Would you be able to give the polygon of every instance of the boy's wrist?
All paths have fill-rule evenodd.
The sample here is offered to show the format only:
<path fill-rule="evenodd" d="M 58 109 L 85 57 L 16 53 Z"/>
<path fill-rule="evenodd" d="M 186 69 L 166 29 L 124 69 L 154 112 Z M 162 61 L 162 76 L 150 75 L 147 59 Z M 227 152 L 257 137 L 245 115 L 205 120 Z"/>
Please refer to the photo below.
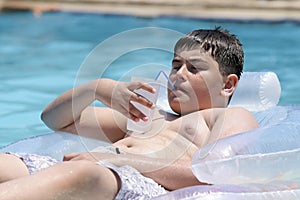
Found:
<path fill-rule="evenodd" d="M 111 104 L 111 99 L 113 91 L 117 83 L 116 81 L 111 79 L 107 79 L 103 78 L 104 79 L 99 79 L 94 81 L 94 84 L 97 85 L 93 88 L 95 88 L 95 99 L 99 101 L 100 101 L 108 106 L 112 105 Z"/>

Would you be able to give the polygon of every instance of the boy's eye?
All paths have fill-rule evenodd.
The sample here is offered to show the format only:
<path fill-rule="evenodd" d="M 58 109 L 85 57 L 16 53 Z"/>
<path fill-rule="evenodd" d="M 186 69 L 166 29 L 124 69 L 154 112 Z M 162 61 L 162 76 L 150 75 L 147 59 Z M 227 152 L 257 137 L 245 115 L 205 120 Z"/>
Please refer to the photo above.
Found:
<path fill-rule="evenodd" d="M 174 63 L 173 61 L 172 65 L 172 69 L 176 70 L 180 69 L 181 65 L 180 63 Z"/>
<path fill-rule="evenodd" d="M 194 66 L 191 66 L 190 69 L 192 70 L 196 70 L 198 69 Z"/>
<path fill-rule="evenodd" d="M 189 71 L 194 73 L 199 71 L 199 69 L 198 68 L 194 66 L 190 66 L 189 69 Z"/>
<path fill-rule="evenodd" d="M 173 66 L 172 69 L 175 70 L 179 70 L 180 68 L 180 66 Z"/>

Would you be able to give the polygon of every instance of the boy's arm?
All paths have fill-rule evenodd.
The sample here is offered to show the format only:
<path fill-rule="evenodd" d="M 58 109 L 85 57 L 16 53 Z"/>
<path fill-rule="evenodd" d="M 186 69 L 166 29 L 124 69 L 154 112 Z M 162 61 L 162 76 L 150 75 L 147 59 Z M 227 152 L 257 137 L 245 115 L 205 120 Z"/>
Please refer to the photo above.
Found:
<path fill-rule="evenodd" d="M 110 163 L 119 166 L 129 165 L 139 171 L 143 175 L 152 179 L 156 182 L 164 187 L 169 190 L 174 190 L 194 185 L 205 184 L 198 181 L 196 177 L 193 174 L 190 168 L 192 162 L 191 159 L 183 159 L 171 160 L 156 158 L 149 157 L 141 155 L 133 154 L 124 154 L 118 155 L 109 153 L 89 152 L 82 153 L 73 153 L 65 155 L 64 161 L 75 160 L 88 160 L 97 162 L 102 161 Z"/>
<path fill-rule="evenodd" d="M 138 119 L 144 119 L 145 116 L 139 111 L 131 105 L 130 101 L 135 101 L 151 108 L 152 104 L 144 98 L 139 96 L 132 91 L 139 88 L 144 89 L 150 92 L 154 92 L 153 88 L 147 84 L 137 82 L 129 83 L 119 82 L 109 79 L 98 79 L 65 92 L 48 105 L 42 113 L 41 118 L 48 127 L 54 130 L 65 131 L 77 134 L 84 135 L 89 134 L 90 136 L 99 138 L 99 136 L 95 136 L 95 134 L 101 135 L 100 139 L 103 139 L 103 132 L 112 142 L 123 137 L 126 126 L 126 117 L 137 120 Z M 108 108 L 91 107 L 90 104 L 96 100 L 98 100 L 118 111 L 118 112 L 112 110 Z"/>
<path fill-rule="evenodd" d="M 139 171 L 143 175 L 152 179 L 157 183 L 169 190 L 174 190 L 195 185 L 204 184 L 204 183 L 199 182 L 190 169 L 192 162 L 190 159 L 183 159 L 171 160 L 155 158 L 148 157 L 137 155 L 133 155 L 127 154 L 125 155 L 116 155 L 116 159 L 113 160 L 109 159 L 107 161 L 117 166 L 129 165 Z"/>
<path fill-rule="evenodd" d="M 65 92 L 59 96 L 46 107 L 42 113 L 41 116 L 42 121 L 50 128 L 54 130 L 60 130 L 72 124 L 77 120 L 78 120 L 83 110 L 87 108 L 95 99 L 95 90 L 97 86 L 95 80 L 82 86 L 69 90 Z"/>
<path fill-rule="evenodd" d="M 152 179 L 156 182 L 164 187 L 169 190 L 174 190 L 182 188 L 202 184 L 206 184 L 200 182 L 194 175 L 191 170 L 192 160 L 178 159 L 170 163 L 172 161 L 162 160 L 164 159 L 159 160 L 151 158 L 144 158 L 140 164 L 138 159 L 134 167 L 134 168 L 141 172 L 143 175 Z M 147 164 L 148 168 L 150 163 L 152 163 L 154 170 L 143 171 Z"/>

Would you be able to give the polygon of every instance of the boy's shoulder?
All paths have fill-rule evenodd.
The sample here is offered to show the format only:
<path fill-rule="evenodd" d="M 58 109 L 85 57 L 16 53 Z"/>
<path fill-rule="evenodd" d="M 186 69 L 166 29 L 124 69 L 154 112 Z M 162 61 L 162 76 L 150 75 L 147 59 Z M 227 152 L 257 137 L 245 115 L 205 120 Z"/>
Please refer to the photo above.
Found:
<path fill-rule="evenodd" d="M 240 107 L 230 107 L 226 108 L 213 108 L 205 110 L 203 110 L 204 116 L 209 124 L 210 122 L 211 127 L 214 127 L 220 131 L 223 137 L 238 133 L 239 133 L 251 130 L 259 127 L 259 125 L 255 117 L 251 112 L 244 108 Z"/>
<path fill-rule="evenodd" d="M 252 113 L 246 109 L 242 107 L 228 107 L 224 108 L 211 108 L 200 111 L 200 112 L 212 114 L 221 115 L 225 114 L 228 115 L 247 115 L 252 116 L 254 117 Z"/>
<path fill-rule="evenodd" d="M 229 108 L 224 108 L 226 109 L 226 113 L 227 113 L 233 117 L 246 117 L 255 118 L 253 114 L 248 110 L 242 107 L 227 107 Z"/>
<path fill-rule="evenodd" d="M 224 116 L 224 121 L 226 124 L 227 128 L 231 130 L 232 133 L 230 134 L 234 134 L 248 131 L 259 127 L 259 125 L 255 117 L 251 112 L 244 108 L 240 107 L 229 107 L 231 108 L 226 108 L 225 117 Z"/>
<path fill-rule="evenodd" d="M 226 122 L 230 121 L 237 122 L 251 123 L 255 122 L 257 123 L 255 116 L 248 110 L 242 107 L 228 107 L 224 108 L 216 108 L 210 109 L 210 115 L 216 114 L 216 117 L 223 117 Z"/>

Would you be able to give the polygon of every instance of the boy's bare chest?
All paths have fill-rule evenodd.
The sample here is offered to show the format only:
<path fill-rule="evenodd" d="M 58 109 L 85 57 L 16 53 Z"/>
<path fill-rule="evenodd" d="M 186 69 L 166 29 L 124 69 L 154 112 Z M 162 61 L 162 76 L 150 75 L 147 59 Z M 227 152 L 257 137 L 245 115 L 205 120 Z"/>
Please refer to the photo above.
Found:
<path fill-rule="evenodd" d="M 141 152 L 148 153 L 159 150 L 166 149 L 170 152 L 171 151 L 181 151 L 193 148 L 195 150 L 199 148 L 205 144 L 210 131 L 208 126 L 204 119 L 201 115 L 197 114 L 193 114 L 187 115 L 171 121 L 169 117 L 162 113 L 156 114 L 153 119 L 152 125 L 152 129 L 142 134 L 138 133 L 131 133 L 125 138 L 117 143 L 125 148 L 130 147 L 129 151 L 137 151 Z"/>
<path fill-rule="evenodd" d="M 209 136 L 210 130 L 209 125 L 201 114 L 197 112 L 197 113 L 190 114 L 182 117 L 171 122 L 169 128 L 171 130 L 178 133 L 179 135 L 183 137 L 187 140 L 194 144 L 198 147 L 202 147 L 206 142 Z"/>

